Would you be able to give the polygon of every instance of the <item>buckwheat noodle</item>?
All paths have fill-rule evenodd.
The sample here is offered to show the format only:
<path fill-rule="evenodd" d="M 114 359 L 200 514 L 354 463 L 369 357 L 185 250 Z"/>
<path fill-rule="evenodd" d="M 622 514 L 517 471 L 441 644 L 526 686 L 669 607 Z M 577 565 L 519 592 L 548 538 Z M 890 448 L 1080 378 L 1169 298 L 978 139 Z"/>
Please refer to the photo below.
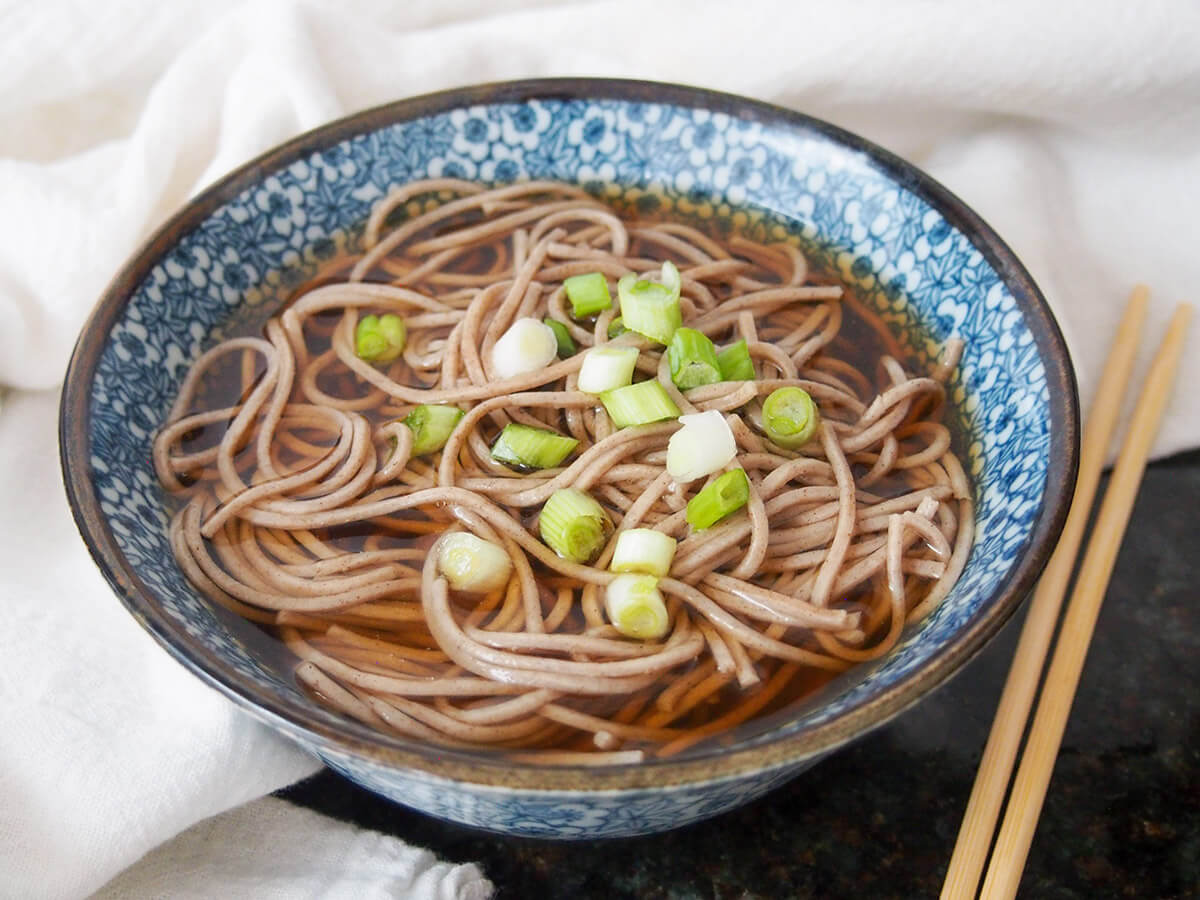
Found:
<path fill-rule="evenodd" d="M 680 752 L 793 699 L 839 671 L 892 650 L 905 626 L 936 608 L 962 570 L 972 541 L 972 493 L 940 414 L 962 344 L 949 342 L 930 377 L 906 372 L 895 337 L 840 286 L 811 283 L 806 259 L 796 247 L 733 237 L 722 243 L 686 224 L 626 220 L 576 186 L 534 181 L 492 189 L 450 178 L 398 187 L 376 206 L 364 230 L 365 253 L 334 265 L 269 321 L 261 337 L 234 337 L 205 352 L 190 370 L 153 448 L 157 475 L 182 501 L 169 529 L 172 548 L 188 578 L 213 601 L 277 632 L 300 660 L 295 677 L 325 703 L 378 729 L 447 746 L 504 748 L 518 758 L 561 763 L 623 763 Z M 702 532 L 690 533 L 683 507 L 704 482 L 675 486 L 663 467 L 674 421 L 617 430 L 595 398 L 576 389 L 583 349 L 607 343 L 640 347 L 638 378 L 657 378 L 684 413 L 719 409 L 731 427 L 752 494 L 745 510 Z M 586 489 L 605 506 L 618 530 L 653 527 L 680 541 L 670 575 L 659 582 L 670 611 L 670 631 L 659 641 L 629 640 L 607 622 L 602 600 L 616 533 L 592 566 L 567 562 L 542 543 L 533 522 L 542 503 L 562 486 Z M 583 323 L 571 319 L 562 284 L 572 274 L 652 274 L 669 258 L 681 271 L 683 321 L 719 342 L 745 338 L 758 379 L 677 390 L 658 347 L 633 332 L 607 337 L 615 309 Z M 458 528 L 503 546 L 514 566 L 507 585 L 486 595 L 459 596 L 448 588 L 429 549 L 440 533 Z M 492 367 L 491 348 L 515 319 L 533 316 L 561 321 L 581 351 L 531 374 L 502 380 Z M 580 440 L 577 455 L 563 468 L 520 474 L 492 460 L 489 443 L 508 421 L 546 427 Z M 760 399 L 786 384 L 805 388 L 822 410 L 818 437 L 798 451 L 783 450 L 762 436 Z M 356 357 L 354 336 L 359 317 L 368 313 L 402 315 L 410 335 L 401 357 L 379 368 Z M 418 404 L 455 404 L 467 411 L 439 455 L 413 457 L 411 431 L 398 420 Z M 863 342 L 883 348 L 864 364 Z M 850 316 L 863 334 L 842 334 Z"/>

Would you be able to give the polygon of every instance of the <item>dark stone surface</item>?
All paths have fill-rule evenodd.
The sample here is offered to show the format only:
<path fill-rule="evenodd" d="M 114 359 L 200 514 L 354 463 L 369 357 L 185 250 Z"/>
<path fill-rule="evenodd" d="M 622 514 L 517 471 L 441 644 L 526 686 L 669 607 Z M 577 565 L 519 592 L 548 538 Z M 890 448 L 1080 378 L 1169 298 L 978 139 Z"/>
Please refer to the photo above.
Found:
<path fill-rule="evenodd" d="M 380 799 L 327 771 L 280 794 L 294 802 L 426 846 L 451 861 L 478 861 L 505 897 L 590 898 L 937 897 L 1023 616 L 1019 613 L 991 645 L 947 686 L 886 727 L 828 759 L 761 800 L 723 816 L 665 834 L 634 839 L 564 843 L 502 837 L 436 821 Z M 1021 896 L 1042 898 L 1111 897 L 1180 898 L 1200 895 L 1200 540 L 1200 451 L 1149 466 L 1105 601 L 1023 879 Z"/>

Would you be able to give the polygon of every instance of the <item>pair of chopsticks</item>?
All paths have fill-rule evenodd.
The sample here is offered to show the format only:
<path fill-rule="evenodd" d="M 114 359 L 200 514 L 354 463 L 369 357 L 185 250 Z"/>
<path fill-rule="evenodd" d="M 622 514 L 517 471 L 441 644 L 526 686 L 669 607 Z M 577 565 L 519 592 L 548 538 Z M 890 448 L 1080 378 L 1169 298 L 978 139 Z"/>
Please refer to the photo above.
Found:
<path fill-rule="evenodd" d="M 1174 381 L 1192 308 L 1186 304 L 1178 306 L 1152 363 L 1110 481 L 1064 619 L 1020 765 L 1015 778 L 980 896 L 985 900 L 1003 900 L 1016 894 L 1097 618 L 1153 442 Z M 1084 428 L 1075 495 L 1058 544 L 1035 591 L 977 775 L 941 893 L 941 900 L 974 899 L 1039 679 L 1082 538 L 1138 348 L 1148 305 L 1148 290 L 1141 285 L 1134 290 L 1121 321 Z"/>

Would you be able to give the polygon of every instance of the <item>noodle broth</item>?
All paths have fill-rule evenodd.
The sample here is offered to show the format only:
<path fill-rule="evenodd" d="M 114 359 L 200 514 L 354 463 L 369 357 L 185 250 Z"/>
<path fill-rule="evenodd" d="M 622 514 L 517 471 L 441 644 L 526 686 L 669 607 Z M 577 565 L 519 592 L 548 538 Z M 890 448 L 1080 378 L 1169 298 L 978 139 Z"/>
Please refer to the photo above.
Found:
<path fill-rule="evenodd" d="M 528 193 L 475 195 L 456 184 L 437 184 L 436 202 L 414 210 L 411 191 L 379 206 L 366 228 L 367 253 L 333 258 L 287 300 L 285 315 L 249 341 L 202 362 L 155 447 L 159 476 L 179 497 L 172 544 L 191 581 L 210 598 L 276 633 L 301 660 L 296 677 L 322 701 L 377 728 L 452 746 L 493 748 L 548 762 L 619 762 L 674 755 L 764 729 L 842 671 L 891 651 L 904 625 L 925 615 L 947 594 L 970 551 L 972 492 L 954 455 L 942 383 L 955 363 L 954 346 L 931 377 L 919 375 L 892 333 L 827 273 L 813 273 L 795 244 L 761 244 L 648 217 L 621 218 L 578 190 L 546 185 Z M 580 356 L 591 346 L 613 343 L 640 347 L 637 380 L 659 379 L 679 402 L 725 414 L 754 497 L 713 527 L 697 533 L 681 516 L 709 478 L 682 486 L 663 481 L 665 449 L 677 423 L 635 425 L 625 453 L 602 403 L 577 392 L 570 356 L 515 381 L 498 379 L 488 363 L 499 333 L 519 317 L 557 318 L 569 329 Z M 537 553 L 539 512 L 555 480 L 588 490 L 620 530 L 629 515 L 678 539 L 675 561 L 663 591 L 672 626 L 663 638 L 645 642 L 620 635 L 605 613 L 603 575 L 588 576 Z M 560 287 L 569 276 L 599 270 L 612 286 L 625 272 L 651 276 L 667 260 L 682 272 L 683 325 L 697 325 L 719 346 L 746 340 L 756 379 L 677 391 L 660 363 L 661 347 L 610 327 L 618 309 L 576 321 Z M 431 559 L 440 535 L 460 527 L 502 546 L 518 565 L 503 588 L 480 594 L 446 589 Z M 822 434 L 797 450 L 777 446 L 764 437 L 762 402 L 771 387 L 802 382 L 821 408 Z M 558 468 L 519 471 L 492 460 L 488 451 L 508 421 L 576 437 L 579 449 Z M 445 451 L 403 460 L 401 424 L 423 393 L 468 412 Z M 370 373 L 352 362 L 354 325 L 366 314 L 403 313 L 409 331 L 404 354 Z M 368 297 L 369 284 L 405 286 Z M 611 546 L 589 568 L 603 574 Z M 494 401 L 494 407 L 470 421 L 474 407 Z"/>

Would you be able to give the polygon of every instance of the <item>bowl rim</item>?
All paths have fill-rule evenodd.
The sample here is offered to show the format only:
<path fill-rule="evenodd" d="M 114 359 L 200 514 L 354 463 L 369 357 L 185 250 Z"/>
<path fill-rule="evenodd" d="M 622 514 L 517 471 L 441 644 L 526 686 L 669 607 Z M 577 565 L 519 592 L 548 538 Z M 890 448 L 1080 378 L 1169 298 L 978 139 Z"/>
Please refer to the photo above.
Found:
<path fill-rule="evenodd" d="M 821 119 L 761 101 L 699 87 L 639 80 L 596 78 L 541 78 L 466 86 L 395 101 L 354 113 L 306 132 L 255 157 L 202 191 L 159 227 L 123 264 L 101 295 L 80 332 L 68 366 L 60 402 L 60 459 L 65 489 L 78 530 L 101 573 L 133 617 L 181 664 L 260 720 L 301 742 L 376 765 L 479 785 L 534 791 L 603 791 L 697 784 L 796 765 L 824 754 L 885 724 L 958 672 L 1008 620 L 1027 596 L 1048 560 L 1068 512 L 1078 466 L 1080 417 L 1075 376 L 1063 334 L 1043 294 L 1007 244 L 967 205 L 939 182 L 902 158 L 864 138 Z M 533 100 L 646 102 L 723 113 L 737 119 L 818 136 L 864 155 L 868 163 L 933 207 L 974 245 L 1016 298 L 1045 366 L 1051 419 L 1049 459 L 1042 501 L 1014 570 L 986 608 L 976 613 L 936 658 L 838 716 L 795 734 L 755 737 L 748 746 L 718 749 L 682 759 L 650 760 L 636 765 L 546 766 L 479 752 L 457 752 L 373 732 L 364 725 L 342 731 L 310 716 L 299 704 L 284 701 L 223 667 L 219 656 L 194 640 L 158 608 L 150 591 L 118 549 L 92 488 L 89 445 L 91 385 L 107 337 L 134 292 L 169 247 L 227 202 L 271 173 L 347 139 L 406 121 L 465 107 L 525 102 Z"/>

